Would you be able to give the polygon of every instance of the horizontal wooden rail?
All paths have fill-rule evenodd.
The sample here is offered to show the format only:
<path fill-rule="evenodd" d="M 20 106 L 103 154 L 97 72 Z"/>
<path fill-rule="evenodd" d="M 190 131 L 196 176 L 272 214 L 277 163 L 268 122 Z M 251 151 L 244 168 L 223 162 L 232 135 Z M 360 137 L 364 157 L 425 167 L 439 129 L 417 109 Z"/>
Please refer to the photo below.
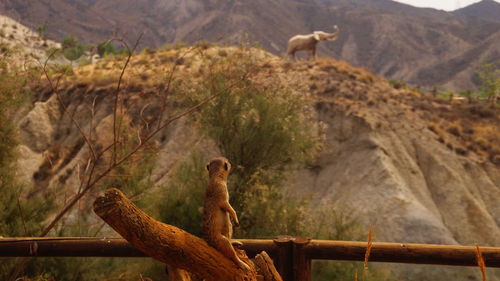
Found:
<path fill-rule="evenodd" d="M 103 238 L 81 237 L 18 237 L 14 238 L 0 238 L 0 257 L 97 257 L 146 257 L 146 255 L 132 246 L 124 238 Z M 244 249 L 249 255 L 254 256 L 262 251 L 265 251 L 273 256 L 277 248 L 272 240 L 244 239 L 237 239 L 244 244 Z"/>
<path fill-rule="evenodd" d="M 43 238 L 30 237 L 20 238 L 0 238 L 0 257 L 137 257 L 146 257 L 143 253 L 133 247 L 125 240 L 121 238 L 51 237 Z M 367 244 L 366 242 L 356 242 L 321 240 L 301 240 L 290 237 L 286 239 L 280 238 L 273 240 L 237 239 L 243 243 L 242 247 L 251 257 L 263 250 L 273 256 L 284 257 L 294 255 L 293 249 L 299 249 L 300 253 L 308 259 L 346 260 L 363 261 Z M 373 242 L 370 257 L 371 262 L 413 263 L 418 264 L 455 265 L 462 266 L 476 266 L 476 246 L 468 246 L 387 243 Z M 500 247 L 480 247 L 485 263 L 487 267 L 500 267 Z M 289 246 L 299 243 L 300 247 Z"/>
<path fill-rule="evenodd" d="M 375 262 L 409 263 L 418 264 L 452 265 L 465 266 L 477 266 L 476 253 L 477 250 L 475 246 L 437 245 L 429 244 L 384 243 L 380 242 L 373 242 L 369 259 L 370 261 Z M 366 252 L 367 242 L 361 242 L 334 241 L 324 240 L 311 240 L 308 244 L 303 246 L 304 255 L 311 259 L 342 260 L 362 261 Z M 500 247 L 482 247 L 481 245 L 480 249 L 487 267 L 500 267 Z"/>
<path fill-rule="evenodd" d="M 31 237 L 21 238 L 0 238 L 0 256 L 5 257 L 96 257 L 145 257 L 145 254 L 133 247 L 123 238 L 98 238 L 76 237 L 45 237 L 41 238 Z"/>

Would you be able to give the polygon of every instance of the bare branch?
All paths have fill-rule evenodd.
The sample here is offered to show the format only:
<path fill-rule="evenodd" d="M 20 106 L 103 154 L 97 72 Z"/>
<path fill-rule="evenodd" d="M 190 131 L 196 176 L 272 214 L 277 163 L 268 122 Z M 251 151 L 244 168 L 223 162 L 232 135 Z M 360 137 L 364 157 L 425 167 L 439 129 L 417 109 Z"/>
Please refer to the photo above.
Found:
<path fill-rule="evenodd" d="M 147 122 L 147 121 L 144 117 L 144 112 L 146 108 L 151 104 L 149 103 L 142 107 L 142 108 L 140 112 L 140 117 L 143 122 L 144 122 L 146 129 L 146 131 L 149 131 L 149 122 Z"/>
<path fill-rule="evenodd" d="M 180 56 L 177 58 L 173 64 L 171 71 L 170 70 L 167 85 L 165 92 L 168 94 L 170 92 L 171 84 L 173 80 L 174 72 L 175 74 L 178 65 L 178 61 L 182 59 L 190 53 L 200 48 L 194 46 L 190 48 Z M 165 111 L 166 107 L 166 97 L 164 97 L 162 101 L 162 105 L 160 111 L 160 115 L 158 121 L 158 128 L 160 127 L 163 120 L 163 115 Z"/>
<path fill-rule="evenodd" d="M 121 38 L 114 38 L 109 41 L 117 41 L 121 43 L 127 49 L 128 53 L 127 59 L 121 71 L 118 82 L 115 92 L 114 110 L 113 115 L 113 127 L 114 143 L 117 143 L 118 134 L 117 130 L 118 130 L 116 122 L 117 116 L 118 102 L 120 89 L 124 74 L 132 56 L 136 49 L 144 33 L 141 33 L 136 41 L 132 51 L 129 47 L 125 40 Z M 113 148 L 113 152 L 112 163 L 114 164 L 116 161 L 117 153 L 116 148 L 117 150 L 116 144 Z"/>
<path fill-rule="evenodd" d="M 64 103 L 62 98 L 58 90 L 58 86 L 62 76 L 64 76 L 64 74 L 59 77 L 55 86 L 54 84 L 48 73 L 47 68 L 47 64 L 49 59 L 54 55 L 57 50 L 54 50 L 48 57 L 44 64 L 42 68 L 44 75 L 49 83 L 51 90 L 55 93 L 58 100 L 63 110 L 64 114 L 68 115 L 71 121 L 77 128 L 81 135 L 84 139 L 90 150 L 94 161 L 97 159 L 95 151 L 93 146 L 89 139 L 84 132 L 80 125 L 76 120 L 73 115 L 69 114 L 66 106 Z"/>

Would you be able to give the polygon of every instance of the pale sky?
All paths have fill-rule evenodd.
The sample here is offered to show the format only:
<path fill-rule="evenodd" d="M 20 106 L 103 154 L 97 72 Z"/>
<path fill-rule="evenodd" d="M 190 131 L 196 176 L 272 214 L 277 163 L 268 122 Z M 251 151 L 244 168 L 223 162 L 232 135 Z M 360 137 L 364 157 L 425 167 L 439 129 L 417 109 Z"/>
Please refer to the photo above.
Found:
<path fill-rule="evenodd" d="M 481 0 L 395 0 L 395 1 L 407 4 L 418 7 L 428 7 L 442 10 L 451 11 L 461 8 L 480 1 Z M 500 0 L 495 0 L 496 2 L 500 2 Z"/>

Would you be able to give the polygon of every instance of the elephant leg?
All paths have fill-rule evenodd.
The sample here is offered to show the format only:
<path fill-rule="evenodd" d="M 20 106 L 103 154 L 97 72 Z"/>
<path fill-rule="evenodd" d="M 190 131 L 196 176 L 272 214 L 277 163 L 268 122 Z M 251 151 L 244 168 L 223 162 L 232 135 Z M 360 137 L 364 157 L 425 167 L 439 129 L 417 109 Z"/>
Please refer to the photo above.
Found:
<path fill-rule="evenodd" d="M 313 49 L 309 51 L 311 52 L 310 53 L 309 58 L 310 60 L 314 60 L 315 58 L 316 51 L 317 50 Z"/>

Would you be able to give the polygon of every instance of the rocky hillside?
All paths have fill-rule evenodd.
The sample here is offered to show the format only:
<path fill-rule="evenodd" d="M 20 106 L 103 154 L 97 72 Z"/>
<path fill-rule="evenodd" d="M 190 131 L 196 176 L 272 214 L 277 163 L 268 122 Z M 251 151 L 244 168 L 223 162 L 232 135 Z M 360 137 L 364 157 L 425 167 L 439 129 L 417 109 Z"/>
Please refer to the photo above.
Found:
<path fill-rule="evenodd" d="M 284 54 L 288 38 L 296 34 L 304 34 L 316 30 L 331 31 L 332 25 L 337 24 L 343 32 L 337 42 L 320 44 L 319 56 L 327 56 L 345 60 L 353 65 L 366 68 L 379 75 L 428 87 L 440 87 L 448 89 L 475 88 L 474 77 L 475 70 L 482 64 L 500 60 L 498 34 L 500 27 L 498 12 L 500 3 L 486 0 L 452 13 L 430 9 L 416 8 L 388 0 L 358 0 L 354 1 L 334 0 L 303 1 L 297 0 L 270 1 L 194 0 L 172 1 L 157 0 L 151 1 L 121 1 L 119 5 L 102 0 L 56 0 L 52 1 L 7 0 L 0 2 L 0 14 L 8 15 L 31 27 L 46 26 L 50 38 L 59 39 L 68 34 L 73 34 L 83 40 L 94 44 L 118 35 L 123 36 L 133 43 L 143 31 L 142 46 L 159 46 L 180 41 L 193 42 L 201 40 L 228 42 L 242 41 L 248 35 L 249 39 L 258 42 L 274 54 Z"/>
<path fill-rule="evenodd" d="M 286 82 L 297 94 L 310 95 L 316 121 L 326 128 L 326 139 L 321 152 L 308 167 L 302 167 L 290 175 L 290 191 L 301 197 L 313 197 L 318 209 L 335 205 L 351 210 L 366 225 L 375 224 L 376 241 L 474 245 L 500 245 L 500 118 L 498 109 L 483 105 L 452 102 L 398 85 L 391 85 L 387 80 L 341 61 L 326 58 L 314 62 L 290 62 L 259 50 L 249 50 L 232 47 L 220 48 L 203 46 L 194 51 L 186 49 L 144 52 L 133 57 L 123 80 L 121 95 L 126 116 L 132 126 L 129 130 L 140 138 L 138 127 L 151 126 L 165 111 L 165 120 L 179 112 L 182 106 L 173 92 L 166 104 L 159 102 L 171 71 L 175 69 L 175 79 L 196 84 L 201 74 L 209 70 L 203 67 L 208 61 L 240 52 L 253 52 L 254 66 L 251 78 L 258 85 L 280 80 Z M 23 143 L 19 147 L 22 176 L 44 190 L 64 187 L 66 197 L 79 190 L 83 174 L 88 172 L 88 162 L 91 152 L 82 137 L 82 131 L 96 144 L 96 153 L 105 152 L 113 140 L 113 108 L 116 84 L 126 58 L 111 59 L 75 69 L 74 75 L 63 78 L 59 93 L 67 109 L 66 115 L 57 96 L 48 85 L 38 88 L 35 101 L 18 122 Z M 206 159 L 218 153 L 212 142 L 197 131 L 190 118 L 181 118 L 163 129 L 152 141 L 158 156 L 152 177 L 155 183 L 168 184 L 171 170 L 192 151 L 198 151 Z M 392 269 L 403 280 L 479 280 L 477 269 L 406 265 L 393 265 Z M 491 271 L 489 280 L 499 280 L 498 271 Z M 81 131 L 76 128 L 69 116 L 81 123 Z"/>
<path fill-rule="evenodd" d="M 38 61 L 43 62 L 47 59 L 47 51 L 52 48 L 61 48 L 60 44 L 42 37 L 37 33 L 16 21 L 8 17 L 0 15 L 0 56 L 9 58 L 11 62 L 15 61 L 19 64 L 33 64 Z"/>

